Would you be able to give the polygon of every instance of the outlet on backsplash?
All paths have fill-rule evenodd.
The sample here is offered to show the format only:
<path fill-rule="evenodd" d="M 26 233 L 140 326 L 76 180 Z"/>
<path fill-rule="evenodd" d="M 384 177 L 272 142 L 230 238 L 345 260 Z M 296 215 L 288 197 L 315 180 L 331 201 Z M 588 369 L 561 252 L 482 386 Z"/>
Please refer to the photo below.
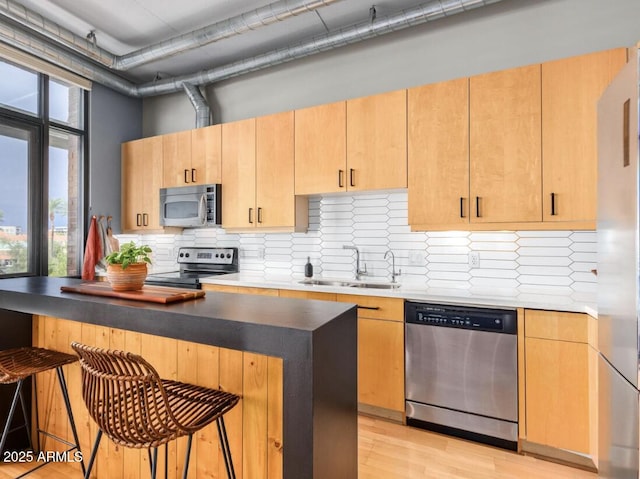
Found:
<path fill-rule="evenodd" d="M 414 266 L 419 266 L 424 265 L 425 261 L 423 252 L 418 251 L 410 251 L 409 253 L 408 260 L 408 264 Z"/>
<path fill-rule="evenodd" d="M 470 252 L 469 255 L 468 259 L 468 263 L 471 268 L 477 268 L 481 265 L 480 264 L 479 252 Z"/>

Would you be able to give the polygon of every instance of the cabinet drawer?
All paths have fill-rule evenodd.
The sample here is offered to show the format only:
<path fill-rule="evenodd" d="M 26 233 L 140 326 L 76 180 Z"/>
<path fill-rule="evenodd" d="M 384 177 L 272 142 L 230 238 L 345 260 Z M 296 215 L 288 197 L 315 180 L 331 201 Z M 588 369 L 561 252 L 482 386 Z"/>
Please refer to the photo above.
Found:
<path fill-rule="evenodd" d="M 575 313 L 557 312 L 533 310 L 525 310 L 525 337 L 566 341 L 584 343 L 588 343 L 588 315 L 581 313 Z"/>
<path fill-rule="evenodd" d="M 342 302 L 354 303 L 358 305 L 358 318 L 382 319 L 402 322 L 404 314 L 404 299 L 370 296 L 351 295 L 337 294 L 337 301 Z"/>

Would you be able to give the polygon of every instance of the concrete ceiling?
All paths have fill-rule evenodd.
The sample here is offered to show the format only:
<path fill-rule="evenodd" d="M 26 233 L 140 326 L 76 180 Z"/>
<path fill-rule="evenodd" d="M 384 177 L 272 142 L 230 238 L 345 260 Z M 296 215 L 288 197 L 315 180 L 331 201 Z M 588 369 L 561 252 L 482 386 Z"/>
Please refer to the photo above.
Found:
<path fill-rule="evenodd" d="M 90 31 L 94 31 L 98 45 L 118 56 L 175 36 L 267 5 L 275 0 L 24 0 L 17 0 L 17 2 L 66 28 L 79 36 L 85 37 Z M 264 27 L 167 58 L 143 65 L 121 73 L 137 82 L 150 82 L 158 75 L 162 78 L 208 69 L 299 42 L 313 36 L 367 20 L 371 6 L 375 4 L 377 15 L 381 17 L 427 2 L 423 0 L 340 0 L 335 3 Z"/>

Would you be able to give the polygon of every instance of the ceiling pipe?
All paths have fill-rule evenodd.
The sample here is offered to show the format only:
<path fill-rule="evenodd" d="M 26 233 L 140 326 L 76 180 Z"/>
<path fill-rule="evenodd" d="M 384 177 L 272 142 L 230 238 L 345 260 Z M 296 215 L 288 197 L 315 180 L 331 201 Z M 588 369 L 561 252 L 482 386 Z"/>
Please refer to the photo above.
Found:
<path fill-rule="evenodd" d="M 260 8 L 237 15 L 194 31 L 176 36 L 172 38 L 126 54 L 118 56 L 96 45 L 92 38 L 79 36 L 35 12 L 12 0 L 0 0 L 0 15 L 34 31 L 55 42 L 75 52 L 88 57 L 113 70 L 127 70 L 154 61 L 171 56 L 268 25 L 332 4 L 342 0 L 279 0 Z"/>
<path fill-rule="evenodd" d="M 198 87 L 189 83 L 183 83 L 183 87 L 196 112 L 196 117 L 195 128 L 201 128 L 211 125 L 211 113 L 209 105 Z"/>
<path fill-rule="evenodd" d="M 369 20 L 338 30 L 317 36 L 307 41 L 209 70 L 136 85 L 89 60 L 55 45 L 0 22 L 0 40 L 10 45 L 79 74 L 129 96 L 142 97 L 172 93 L 182 90 L 184 82 L 196 85 L 205 85 L 294 60 L 389 33 L 425 23 L 502 1 L 503 0 L 434 0 L 386 17 L 377 17 L 373 23 Z"/>
<path fill-rule="evenodd" d="M 178 90 L 183 82 L 204 85 L 273 66 L 375 37 L 432 21 L 498 2 L 503 0 L 433 0 L 431 1 L 386 17 L 377 17 L 374 22 L 367 20 L 348 27 L 314 37 L 304 42 L 272 51 L 267 53 L 208 70 L 143 84 L 138 86 L 138 91 L 141 96 L 149 96 L 167 94 Z"/>

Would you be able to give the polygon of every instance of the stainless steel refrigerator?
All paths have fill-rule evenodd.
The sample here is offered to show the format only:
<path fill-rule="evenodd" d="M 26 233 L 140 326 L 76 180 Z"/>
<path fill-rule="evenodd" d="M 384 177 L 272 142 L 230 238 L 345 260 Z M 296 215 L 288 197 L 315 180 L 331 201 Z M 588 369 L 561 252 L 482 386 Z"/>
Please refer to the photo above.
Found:
<path fill-rule="evenodd" d="M 639 346 L 639 331 L 638 327 L 640 255 L 638 143 L 639 139 L 638 120 L 638 90 L 639 86 L 638 49 L 630 49 L 629 62 L 605 91 L 598 104 L 598 343 L 599 349 L 598 380 L 599 402 L 598 441 L 599 476 L 603 478 L 638 479 L 639 469 Z"/>

